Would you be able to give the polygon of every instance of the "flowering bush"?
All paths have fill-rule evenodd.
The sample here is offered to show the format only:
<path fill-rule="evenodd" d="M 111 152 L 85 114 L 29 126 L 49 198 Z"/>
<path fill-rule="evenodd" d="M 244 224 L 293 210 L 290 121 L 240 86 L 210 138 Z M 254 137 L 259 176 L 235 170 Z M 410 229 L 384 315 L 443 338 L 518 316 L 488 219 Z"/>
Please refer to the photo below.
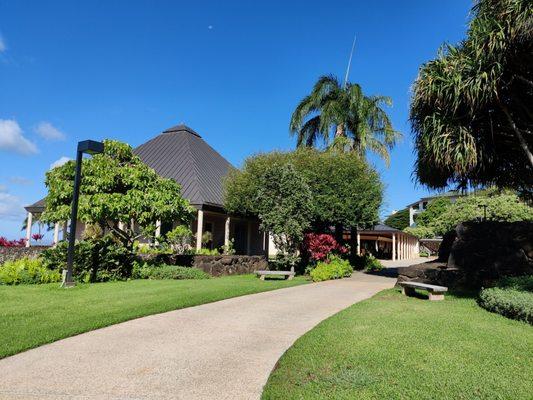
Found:
<path fill-rule="evenodd" d="M 318 261 L 323 261 L 327 259 L 329 254 L 346 254 L 349 250 L 344 246 L 339 245 L 335 239 L 331 234 L 325 234 L 309 233 L 304 236 L 303 249 L 311 260 Z"/>
<path fill-rule="evenodd" d="M 16 240 L 9 240 L 4 237 L 0 237 L 0 247 L 21 247 L 25 246 L 26 240 L 27 239 L 21 239 L 23 238 Z"/>

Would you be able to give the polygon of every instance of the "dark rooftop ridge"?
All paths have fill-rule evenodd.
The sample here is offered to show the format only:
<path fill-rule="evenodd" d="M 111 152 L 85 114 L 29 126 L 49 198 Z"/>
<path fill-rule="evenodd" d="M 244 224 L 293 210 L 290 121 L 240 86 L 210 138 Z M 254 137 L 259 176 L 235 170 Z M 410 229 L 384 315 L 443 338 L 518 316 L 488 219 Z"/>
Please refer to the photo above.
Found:
<path fill-rule="evenodd" d="M 168 133 L 187 132 L 201 138 L 201 136 L 195 131 L 191 128 L 186 125 L 182 124 L 181 124 L 174 126 L 163 131 L 164 134 Z"/>

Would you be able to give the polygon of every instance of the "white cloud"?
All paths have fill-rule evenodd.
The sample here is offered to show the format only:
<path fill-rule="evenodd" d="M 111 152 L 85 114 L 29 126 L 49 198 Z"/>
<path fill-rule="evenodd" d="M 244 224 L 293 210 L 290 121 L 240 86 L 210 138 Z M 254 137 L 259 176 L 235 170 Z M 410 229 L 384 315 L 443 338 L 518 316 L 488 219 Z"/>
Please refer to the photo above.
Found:
<path fill-rule="evenodd" d="M 37 146 L 23 136 L 23 131 L 15 120 L 6 120 L 0 119 L 0 150 L 12 151 L 21 154 L 26 155 L 38 153 Z"/>
<path fill-rule="evenodd" d="M 50 170 L 57 167 L 64 165 L 67 162 L 73 159 L 70 158 L 65 156 L 63 156 L 57 160 L 50 165 Z"/>
<path fill-rule="evenodd" d="M 14 184 L 23 185 L 25 186 L 33 184 L 33 181 L 30 179 L 24 177 L 18 176 L 13 176 L 8 178 L 9 182 Z"/>
<path fill-rule="evenodd" d="M 45 121 L 41 121 L 35 128 L 35 132 L 45 139 L 50 140 L 65 140 L 65 134 L 55 127 L 50 123 Z"/>
<path fill-rule="evenodd" d="M 1 185 L 0 183 L 0 193 L 5 192 L 7 192 L 7 187 L 5 185 Z"/>
<path fill-rule="evenodd" d="M 1 53 L 7 50 L 7 46 L 4 39 L 2 35 L 0 33 L 0 53 Z"/>
<path fill-rule="evenodd" d="M 24 217 L 25 213 L 24 209 L 19 198 L 15 196 L 11 195 L 7 193 L 0 193 L 0 219 L 9 220 L 20 220 Z"/>

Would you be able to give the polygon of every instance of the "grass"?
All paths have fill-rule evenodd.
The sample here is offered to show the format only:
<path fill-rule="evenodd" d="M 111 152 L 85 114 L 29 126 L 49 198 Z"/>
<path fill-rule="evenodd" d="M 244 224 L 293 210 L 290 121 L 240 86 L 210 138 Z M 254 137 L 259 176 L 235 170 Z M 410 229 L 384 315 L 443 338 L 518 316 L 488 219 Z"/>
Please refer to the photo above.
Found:
<path fill-rule="evenodd" d="M 263 400 L 284 399 L 511 399 L 532 399 L 533 393 L 533 328 L 525 323 L 508 319 L 488 312 L 478 306 L 472 297 L 447 295 L 445 301 L 435 302 L 402 296 L 396 288 L 382 292 L 369 300 L 354 305 L 323 322 L 298 340 L 284 355 L 271 375 L 263 393 Z"/>
<path fill-rule="evenodd" d="M 57 284 L 8 286 L 0 286 L 0 358 L 67 337 L 139 317 L 207 303 L 238 296 L 272 290 L 306 283 L 305 278 L 297 277 L 292 280 L 271 280 L 261 281 L 253 275 L 242 275 L 200 280 L 142 280 L 89 284 L 82 284 L 70 289 L 60 289 Z"/>

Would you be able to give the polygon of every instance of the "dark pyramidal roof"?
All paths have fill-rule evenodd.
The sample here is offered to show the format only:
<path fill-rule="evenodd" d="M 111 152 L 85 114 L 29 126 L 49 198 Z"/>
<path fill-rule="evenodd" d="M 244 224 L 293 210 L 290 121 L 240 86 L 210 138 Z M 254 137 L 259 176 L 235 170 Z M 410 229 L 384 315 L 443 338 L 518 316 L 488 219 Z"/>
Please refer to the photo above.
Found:
<path fill-rule="evenodd" d="M 152 168 L 162 177 L 174 179 L 182 186 L 182 195 L 189 200 L 191 204 L 198 206 L 207 205 L 222 207 L 223 203 L 223 179 L 233 167 L 229 162 L 204 141 L 198 133 L 185 125 L 178 125 L 164 131 L 159 135 L 138 147 L 134 151 L 146 165 Z"/>

